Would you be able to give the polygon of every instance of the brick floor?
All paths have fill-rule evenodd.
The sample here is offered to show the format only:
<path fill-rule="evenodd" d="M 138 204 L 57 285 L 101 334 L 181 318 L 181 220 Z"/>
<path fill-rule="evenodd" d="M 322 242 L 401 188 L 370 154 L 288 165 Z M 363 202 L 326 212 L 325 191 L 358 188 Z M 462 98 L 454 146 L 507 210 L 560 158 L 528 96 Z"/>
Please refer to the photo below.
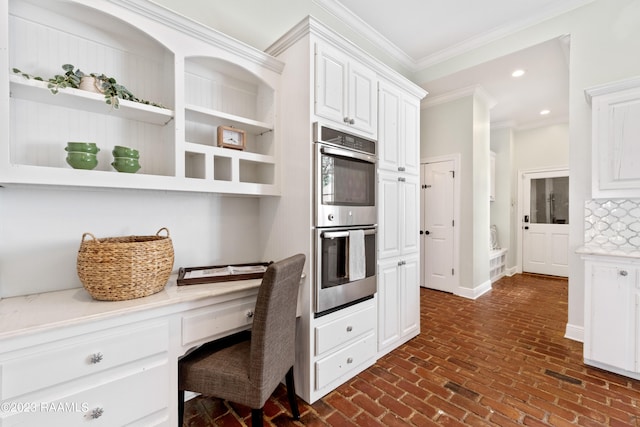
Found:
<path fill-rule="evenodd" d="M 516 426 L 640 426 L 640 382 L 584 365 L 582 361 L 582 344 L 563 338 L 567 317 L 567 280 L 529 275 L 515 275 L 495 282 L 492 291 L 474 301 L 432 290 L 421 289 L 421 334 L 381 359 L 373 366 L 310 406 L 300 400 L 301 422 L 291 421 L 284 387 L 279 387 L 265 407 L 265 425 L 286 426 L 464 426 Z M 218 400 L 199 397 L 186 403 L 184 426 L 250 426 L 250 411 L 246 408 Z"/>

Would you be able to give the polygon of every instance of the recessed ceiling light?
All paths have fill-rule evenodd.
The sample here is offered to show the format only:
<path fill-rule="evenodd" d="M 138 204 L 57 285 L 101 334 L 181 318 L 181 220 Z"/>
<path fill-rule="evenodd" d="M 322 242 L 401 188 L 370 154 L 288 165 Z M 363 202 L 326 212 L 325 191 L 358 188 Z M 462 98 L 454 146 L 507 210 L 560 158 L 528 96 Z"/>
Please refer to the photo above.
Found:
<path fill-rule="evenodd" d="M 525 71 L 521 69 L 518 69 L 512 72 L 512 74 L 513 77 L 520 77 L 524 75 L 525 73 Z"/>
<path fill-rule="evenodd" d="M 540 111 L 540 115 L 546 115 L 550 114 L 550 110 L 546 109 Z"/>

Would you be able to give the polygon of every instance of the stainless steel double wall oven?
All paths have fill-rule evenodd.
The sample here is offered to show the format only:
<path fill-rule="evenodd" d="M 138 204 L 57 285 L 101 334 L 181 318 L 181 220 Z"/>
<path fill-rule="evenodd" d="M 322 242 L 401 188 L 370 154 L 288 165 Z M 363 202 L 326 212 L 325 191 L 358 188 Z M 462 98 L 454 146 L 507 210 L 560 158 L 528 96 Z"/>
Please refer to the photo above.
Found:
<path fill-rule="evenodd" d="M 315 154 L 315 208 L 316 276 L 314 309 L 316 317 L 329 313 L 341 308 L 372 297 L 377 292 L 376 269 L 376 241 L 377 219 L 376 196 L 376 142 L 335 129 L 316 122 L 313 127 Z"/>

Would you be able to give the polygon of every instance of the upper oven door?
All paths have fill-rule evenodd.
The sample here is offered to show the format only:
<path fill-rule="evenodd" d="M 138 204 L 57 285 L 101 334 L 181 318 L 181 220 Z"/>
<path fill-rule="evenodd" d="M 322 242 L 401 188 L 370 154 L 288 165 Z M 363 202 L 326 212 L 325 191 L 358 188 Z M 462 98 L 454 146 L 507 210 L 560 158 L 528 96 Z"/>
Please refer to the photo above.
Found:
<path fill-rule="evenodd" d="M 315 181 L 316 203 L 316 227 L 363 225 L 377 223 L 376 204 L 376 158 L 365 154 L 322 144 L 316 143 Z"/>

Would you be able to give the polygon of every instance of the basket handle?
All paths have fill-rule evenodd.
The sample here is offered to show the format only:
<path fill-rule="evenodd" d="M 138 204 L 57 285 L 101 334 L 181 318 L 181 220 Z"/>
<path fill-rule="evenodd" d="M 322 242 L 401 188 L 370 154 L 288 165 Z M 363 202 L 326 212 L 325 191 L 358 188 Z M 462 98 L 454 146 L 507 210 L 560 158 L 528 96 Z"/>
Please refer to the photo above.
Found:
<path fill-rule="evenodd" d="M 160 236 L 159 235 L 163 230 L 166 231 L 167 236 L 165 237 L 170 237 L 170 235 L 169 231 L 166 227 L 162 227 L 161 230 L 160 228 L 156 234 L 156 236 Z"/>
<path fill-rule="evenodd" d="M 99 243 L 98 239 L 91 233 L 88 232 L 84 232 L 82 236 L 82 242 L 84 242 L 86 237 L 89 236 L 95 241 Z"/>

